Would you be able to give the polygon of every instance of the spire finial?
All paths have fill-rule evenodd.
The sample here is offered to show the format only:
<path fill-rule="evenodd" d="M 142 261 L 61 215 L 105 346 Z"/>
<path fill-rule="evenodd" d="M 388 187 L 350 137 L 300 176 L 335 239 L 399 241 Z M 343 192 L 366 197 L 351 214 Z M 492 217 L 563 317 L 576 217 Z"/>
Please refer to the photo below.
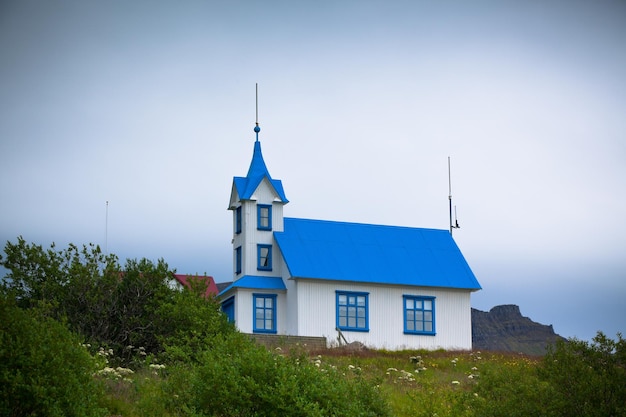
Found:
<path fill-rule="evenodd" d="M 255 125 L 254 130 L 256 134 L 256 140 L 258 143 L 258 135 L 260 131 L 260 129 L 258 121 L 258 83 L 256 83 L 256 112 Z"/>

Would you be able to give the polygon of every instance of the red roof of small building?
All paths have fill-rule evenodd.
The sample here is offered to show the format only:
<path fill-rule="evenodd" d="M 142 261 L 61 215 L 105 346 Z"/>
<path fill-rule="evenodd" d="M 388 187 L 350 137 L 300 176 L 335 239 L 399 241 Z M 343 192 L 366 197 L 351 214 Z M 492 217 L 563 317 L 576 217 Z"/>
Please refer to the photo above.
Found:
<path fill-rule="evenodd" d="M 203 281 L 207 283 L 207 289 L 204 295 L 207 299 L 210 296 L 216 296 L 218 293 L 218 289 L 214 280 L 213 276 L 207 276 L 179 274 L 174 274 L 174 276 L 179 283 L 188 288 L 190 287 L 190 281 L 196 280 Z"/>

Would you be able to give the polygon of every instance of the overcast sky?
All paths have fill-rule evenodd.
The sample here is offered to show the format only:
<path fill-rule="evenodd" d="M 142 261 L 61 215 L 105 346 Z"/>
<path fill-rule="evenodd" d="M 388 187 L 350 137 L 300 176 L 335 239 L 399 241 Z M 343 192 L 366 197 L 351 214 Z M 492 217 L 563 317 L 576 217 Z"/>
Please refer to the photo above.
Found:
<path fill-rule="evenodd" d="M 288 198 L 285 216 L 443 229 L 448 227 L 448 155 L 452 162 L 452 192 L 460 227 L 453 235 L 484 289 L 472 295 L 472 306 L 485 311 L 498 304 L 519 304 L 523 315 L 553 327 L 562 336 L 589 339 L 600 329 L 612 337 L 626 330 L 626 9 L 625 1 L 263 1 L 185 2 L 125 1 L 0 1 L 0 242 L 20 237 L 40 245 L 96 242 L 121 258 L 163 258 L 180 273 L 209 273 L 219 282 L 232 280 L 232 214 L 227 209 L 233 176 L 245 176 L 254 150 L 255 83 L 259 83 L 259 116 L 263 154 L 272 177 L 282 180 Z"/>

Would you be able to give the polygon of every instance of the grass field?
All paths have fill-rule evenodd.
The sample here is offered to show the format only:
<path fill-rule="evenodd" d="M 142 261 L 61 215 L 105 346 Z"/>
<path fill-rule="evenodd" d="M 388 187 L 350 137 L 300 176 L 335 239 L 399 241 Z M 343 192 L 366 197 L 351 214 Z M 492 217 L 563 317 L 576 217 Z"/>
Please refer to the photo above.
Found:
<path fill-rule="evenodd" d="M 518 380 L 527 380 L 540 359 L 517 354 L 485 352 L 415 351 L 385 351 L 369 350 L 347 351 L 336 348 L 307 353 L 303 356 L 322 372 L 333 370 L 339 371 L 347 378 L 361 378 L 376 386 L 381 396 L 387 400 L 394 416 L 474 416 L 481 399 L 478 388 L 483 374 L 498 375 L 501 380 L 513 375 Z M 144 415 L 151 403 L 159 400 L 162 383 L 167 379 L 167 371 L 149 368 L 121 379 L 107 381 L 108 407 L 125 416 Z M 155 412 L 159 412 L 159 406 L 155 404 Z M 277 349 L 276 354 L 287 354 Z"/>
<path fill-rule="evenodd" d="M 335 350 L 329 350 L 313 354 L 312 360 L 320 362 L 320 366 L 333 366 L 344 370 L 347 376 L 351 374 L 360 374 L 378 385 L 381 393 L 387 399 L 395 416 L 453 416 L 474 415 L 474 408 L 481 399 L 477 389 L 483 373 L 506 375 L 525 373 L 529 376 L 533 374 L 532 370 L 539 362 L 540 358 L 508 353 L 480 352 L 422 351 L 405 351 L 393 352 L 368 350 L 348 353 Z"/>

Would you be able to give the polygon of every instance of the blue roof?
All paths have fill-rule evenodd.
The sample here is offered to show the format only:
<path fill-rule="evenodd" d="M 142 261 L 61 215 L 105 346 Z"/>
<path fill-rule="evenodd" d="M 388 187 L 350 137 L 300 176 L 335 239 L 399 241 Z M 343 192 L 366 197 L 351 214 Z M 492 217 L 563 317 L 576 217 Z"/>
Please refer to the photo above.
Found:
<path fill-rule="evenodd" d="M 448 230 L 400 227 L 289 218 L 284 218 L 284 232 L 273 232 L 291 276 L 298 278 L 307 278 L 342 281 L 479 290 L 481 287 Z"/>
<path fill-rule="evenodd" d="M 285 195 L 281 181 L 272 179 L 267 168 L 262 155 L 260 142 L 256 140 L 254 147 L 253 157 L 246 177 L 234 177 L 234 183 L 240 199 L 245 200 L 250 199 L 256 189 L 264 178 L 267 178 L 275 190 L 282 202 L 286 204 L 288 201 Z"/>
<path fill-rule="evenodd" d="M 286 290 L 286 287 L 281 277 L 274 277 L 258 276 L 246 275 L 233 282 L 233 283 L 219 293 L 219 297 L 235 288 L 259 289 L 282 290 Z"/>

